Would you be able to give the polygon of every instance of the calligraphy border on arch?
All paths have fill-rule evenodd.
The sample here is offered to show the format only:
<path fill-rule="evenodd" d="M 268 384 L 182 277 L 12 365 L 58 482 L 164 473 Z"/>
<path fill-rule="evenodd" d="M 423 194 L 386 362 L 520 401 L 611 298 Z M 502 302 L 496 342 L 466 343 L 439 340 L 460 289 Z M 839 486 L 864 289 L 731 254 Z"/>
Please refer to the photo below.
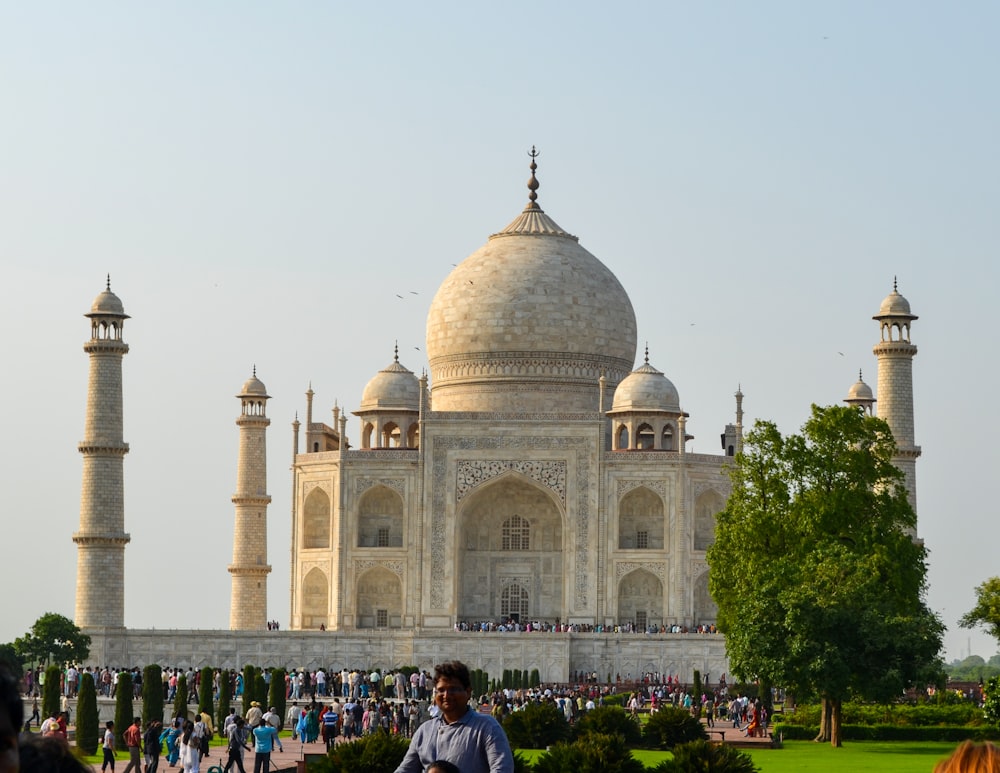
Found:
<path fill-rule="evenodd" d="M 366 559 L 364 560 L 358 560 L 353 563 L 356 578 L 360 578 L 361 574 L 373 568 L 379 567 L 387 569 L 394 574 L 401 580 L 404 572 L 404 562 L 396 560 L 378 560 Z"/>

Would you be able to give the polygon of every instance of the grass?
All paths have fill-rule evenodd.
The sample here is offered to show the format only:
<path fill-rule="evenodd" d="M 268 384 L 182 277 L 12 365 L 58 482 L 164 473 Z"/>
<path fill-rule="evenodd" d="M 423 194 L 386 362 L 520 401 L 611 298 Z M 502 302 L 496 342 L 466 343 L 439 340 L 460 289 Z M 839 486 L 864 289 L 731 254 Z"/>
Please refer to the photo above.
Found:
<path fill-rule="evenodd" d="M 786 741 L 783 749 L 769 749 L 765 748 L 745 750 L 763 773 L 840 773 L 845 770 L 855 773 L 929 773 L 937 762 L 946 757 L 956 748 L 957 744 L 945 742 L 849 742 L 837 750 L 826 744 L 819 744 L 808 741 Z M 649 768 L 670 757 L 669 752 L 633 750 L 633 756 Z M 542 754 L 544 750 L 518 750 L 519 754 L 532 763 Z"/>

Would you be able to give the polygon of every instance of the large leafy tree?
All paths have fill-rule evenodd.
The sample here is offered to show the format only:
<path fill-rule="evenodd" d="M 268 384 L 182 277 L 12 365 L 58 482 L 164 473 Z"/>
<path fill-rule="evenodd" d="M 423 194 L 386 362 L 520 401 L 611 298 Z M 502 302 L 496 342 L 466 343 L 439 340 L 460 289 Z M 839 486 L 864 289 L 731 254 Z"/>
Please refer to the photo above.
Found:
<path fill-rule="evenodd" d="M 995 638 L 1000 639 L 1000 577 L 991 577 L 976 588 L 976 606 L 960 618 L 959 623 L 961 627 L 968 628 L 983 627 Z"/>
<path fill-rule="evenodd" d="M 706 556 L 711 568 L 710 590 L 719 608 L 718 627 L 724 632 L 731 669 L 738 678 L 782 685 L 801 696 L 818 696 L 824 705 L 819 739 L 840 746 L 841 701 L 853 696 L 887 701 L 911 684 L 939 678 L 942 622 L 926 605 L 926 549 L 913 535 L 917 519 L 907 499 L 902 473 L 891 463 L 896 447 L 887 423 L 847 406 L 815 407 L 800 434 L 783 437 L 772 422 L 756 422 L 732 468 L 733 492 L 717 521 L 716 540 Z"/>
<path fill-rule="evenodd" d="M 83 662 L 88 658 L 91 638 L 80 630 L 71 619 L 56 613 L 46 613 L 36 620 L 29 632 L 14 641 L 14 648 L 23 659 L 36 662 L 50 660 L 58 664 Z"/>

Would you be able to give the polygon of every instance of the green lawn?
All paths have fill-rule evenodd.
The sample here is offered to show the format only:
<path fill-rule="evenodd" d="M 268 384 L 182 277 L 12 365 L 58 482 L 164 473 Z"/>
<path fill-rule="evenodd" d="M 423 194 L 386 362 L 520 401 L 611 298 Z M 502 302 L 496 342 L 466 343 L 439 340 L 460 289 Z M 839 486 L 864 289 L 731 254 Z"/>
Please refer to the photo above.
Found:
<path fill-rule="evenodd" d="M 847 742 L 841 749 L 835 749 L 826 744 L 818 744 L 808 741 L 790 741 L 780 749 L 756 749 L 746 750 L 763 773 L 853 773 L 930 773 L 938 761 L 948 756 L 957 747 L 956 743 L 920 742 Z M 649 768 L 670 756 L 667 752 L 634 750 L 632 755 Z M 532 763 L 542 754 L 542 750 L 517 750 L 526 759 Z"/>

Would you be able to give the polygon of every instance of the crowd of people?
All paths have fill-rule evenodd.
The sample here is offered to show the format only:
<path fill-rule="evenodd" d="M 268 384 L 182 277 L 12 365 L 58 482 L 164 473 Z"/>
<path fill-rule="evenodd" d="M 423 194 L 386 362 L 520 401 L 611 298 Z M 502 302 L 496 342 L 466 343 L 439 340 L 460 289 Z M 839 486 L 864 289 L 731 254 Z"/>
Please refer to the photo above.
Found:
<path fill-rule="evenodd" d="M 529 621 L 523 622 L 513 619 L 498 621 L 490 619 L 475 621 L 460 620 L 455 622 L 454 627 L 455 632 L 544 633 L 601 633 L 658 635 L 663 634 L 718 634 L 715 623 L 690 627 L 685 625 L 650 624 L 642 626 L 630 621 L 612 625 L 575 623 L 573 624 L 543 621 Z"/>

